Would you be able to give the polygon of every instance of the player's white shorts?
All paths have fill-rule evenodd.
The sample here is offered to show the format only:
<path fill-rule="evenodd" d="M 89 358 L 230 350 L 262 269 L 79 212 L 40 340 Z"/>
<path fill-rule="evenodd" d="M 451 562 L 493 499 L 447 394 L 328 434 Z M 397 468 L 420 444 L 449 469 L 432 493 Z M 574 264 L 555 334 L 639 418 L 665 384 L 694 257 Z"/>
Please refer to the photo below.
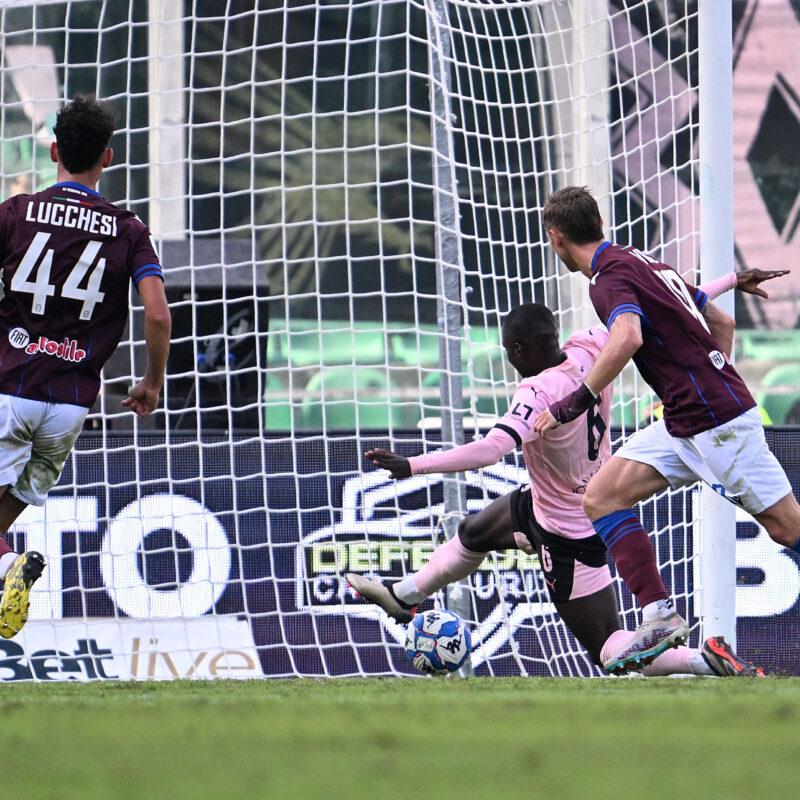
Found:
<path fill-rule="evenodd" d="M 0 486 L 10 485 L 9 491 L 19 499 L 30 505 L 40 506 L 44 504 L 47 493 L 58 480 L 67 457 L 80 433 L 89 409 L 73 405 L 49 403 L 0 394 Z"/>
<path fill-rule="evenodd" d="M 617 451 L 615 455 L 652 466 L 666 478 L 673 487 L 684 486 L 702 480 L 727 499 L 741 506 L 752 515 L 758 514 L 780 500 L 792 491 L 789 481 L 779 462 L 767 445 L 758 408 L 753 408 L 729 422 L 690 437 L 672 437 L 667 431 L 664 421 L 660 420 L 637 432 Z"/>

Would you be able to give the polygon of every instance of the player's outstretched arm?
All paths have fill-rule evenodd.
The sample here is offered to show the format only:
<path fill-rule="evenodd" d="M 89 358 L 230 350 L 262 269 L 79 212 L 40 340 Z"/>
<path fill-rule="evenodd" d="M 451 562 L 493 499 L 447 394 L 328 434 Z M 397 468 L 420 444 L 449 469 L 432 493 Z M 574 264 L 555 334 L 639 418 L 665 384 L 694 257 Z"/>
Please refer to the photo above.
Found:
<path fill-rule="evenodd" d="M 130 390 L 129 397 L 122 401 L 122 405 L 128 407 L 139 416 L 145 416 L 154 411 L 158 404 L 160 392 L 163 385 L 169 349 L 171 328 L 171 318 L 162 280 L 156 276 L 149 276 L 142 279 L 137 287 L 144 306 L 145 317 L 144 324 L 144 335 L 147 354 L 147 367 L 144 377 Z"/>
<path fill-rule="evenodd" d="M 409 459 L 394 452 L 381 449 L 374 449 L 365 452 L 365 457 L 371 461 L 373 465 L 387 470 L 391 473 L 391 477 L 396 480 L 400 480 L 411 476 L 412 473 Z"/>
<path fill-rule="evenodd" d="M 485 467 L 496 463 L 517 446 L 517 442 L 511 434 L 496 426 L 487 433 L 486 437 L 451 449 L 422 454 L 409 459 L 390 451 L 379 449 L 365 451 L 365 457 L 371 460 L 374 466 L 381 467 L 390 471 L 392 478 L 399 480 L 413 475 L 437 473 L 450 473 Z"/>
<path fill-rule="evenodd" d="M 790 270 L 763 270 L 755 268 L 739 272 L 736 275 L 737 280 L 736 287 L 739 291 L 756 295 L 764 298 L 768 298 L 768 294 L 764 289 L 760 288 L 760 284 L 765 281 L 780 277 L 789 274 Z"/>
<path fill-rule="evenodd" d="M 698 287 L 702 291 L 706 294 L 710 300 L 714 300 L 722 294 L 735 288 L 742 292 L 756 295 L 765 298 L 769 297 L 767 292 L 759 287 L 762 282 L 789 274 L 790 270 L 772 270 L 750 269 L 740 272 L 730 272 Z"/>

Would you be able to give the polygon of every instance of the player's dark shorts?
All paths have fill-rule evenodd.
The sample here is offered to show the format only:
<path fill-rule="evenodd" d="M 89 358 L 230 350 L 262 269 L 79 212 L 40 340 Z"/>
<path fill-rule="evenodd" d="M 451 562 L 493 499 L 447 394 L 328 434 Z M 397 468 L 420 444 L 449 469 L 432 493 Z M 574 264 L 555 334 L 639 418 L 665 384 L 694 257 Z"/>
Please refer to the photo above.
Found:
<path fill-rule="evenodd" d="M 544 530 L 536 519 L 533 511 L 530 489 L 521 486 L 510 494 L 512 523 L 515 530 L 523 533 L 537 552 L 552 601 L 558 603 L 593 594 L 611 583 L 611 575 L 608 565 L 606 548 L 599 536 L 595 535 L 580 539 L 571 539 Z"/>

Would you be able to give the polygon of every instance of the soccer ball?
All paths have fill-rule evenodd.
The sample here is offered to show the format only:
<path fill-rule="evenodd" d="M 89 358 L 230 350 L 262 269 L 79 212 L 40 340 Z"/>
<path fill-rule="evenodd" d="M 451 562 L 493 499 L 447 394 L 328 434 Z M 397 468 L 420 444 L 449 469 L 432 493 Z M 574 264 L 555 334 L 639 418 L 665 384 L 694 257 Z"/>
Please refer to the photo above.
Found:
<path fill-rule="evenodd" d="M 446 675 L 460 669 L 469 659 L 471 648 L 471 636 L 466 624 L 459 616 L 450 611 L 432 609 L 416 615 L 408 625 L 405 646 L 406 653 L 414 666 L 419 672 L 430 675 Z"/>

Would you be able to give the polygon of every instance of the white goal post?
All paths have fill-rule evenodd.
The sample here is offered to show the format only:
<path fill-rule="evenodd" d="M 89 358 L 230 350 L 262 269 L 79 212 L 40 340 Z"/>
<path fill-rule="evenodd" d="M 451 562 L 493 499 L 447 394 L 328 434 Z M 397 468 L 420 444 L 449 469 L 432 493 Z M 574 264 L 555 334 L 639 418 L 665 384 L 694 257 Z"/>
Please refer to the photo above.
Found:
<path fill-rule="evenodd" d="M 3 46 L 0 176 L 3 196 L 51 184 L 55 177 L 46 152 L 56 109 L 66 99 L 85 91 L 113 101 L 121 113 L 114 160 L 98 187 L 106 197 L 140 214 L 160 243 L 174 335 L 162 410 L 142 421 L 118 405 L 143 365 L 142 315 L 134 294 L 126 336 L 105 370 L 104 388 L 72 458 L 43 509 L 28 509 L 11 531 L 17 546 L 43 550 L 49 567 L 32 594 L 31 619 L 18 638 L 0 642 L 0 679 L 412 675 L 399 627 L 357 599 L 340 576 L 350 570 L 393 580 L 420 566 L 463 516 L 527 479 L 520 457 L 469 475 L 417 477 L 395 483 L 362 459 L 368 446 L 391 447 L 409 455 L 479 437 L 506 408 L 516 382 L 498 339 L 501 317 L 519 302 L 541 301 L 553 309 L 563 336 L 595 322 L 584 284 L 557 264 L 541 228 L 541 210 L 550 191 L 571 183 L 590 184 L 600 203 L 609 236 L 657 254 L 695 282 L 732 269 L 730 151 L 719 145 L 730 137 L 730 29 L 719 24 L 731 3 L 667 0 L 209 0 L 0 0 Z M 492 554 L 470 580 L 429 601 L 453 607 L 473 625 L 477 675 L 599 675 L 553 611 L 536 559 L 519 552 Z M 665 493 L 641 507 L 665 577 L 698 642 L 709 626 L 735 642 L 733 516 L 692 491 Z M 612 424 L 615 444 L 643 424 L 655 399 L 631 366 L 616 385 Z M 629 593 L 617 583 L 626 627 L 638 621 Z"/>

